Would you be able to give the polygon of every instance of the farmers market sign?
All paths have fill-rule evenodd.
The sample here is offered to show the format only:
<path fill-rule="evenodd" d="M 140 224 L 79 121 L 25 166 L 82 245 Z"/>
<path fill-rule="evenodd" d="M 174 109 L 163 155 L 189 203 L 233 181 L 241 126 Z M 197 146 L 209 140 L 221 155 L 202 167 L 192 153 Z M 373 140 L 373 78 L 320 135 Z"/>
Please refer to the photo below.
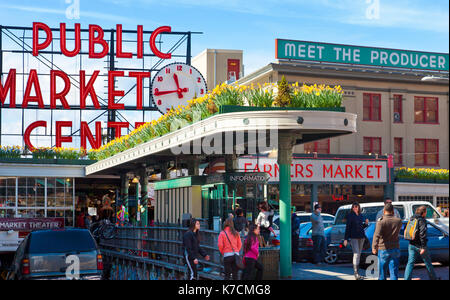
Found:
<path fill-rule="evenodd" d="M 293 159 L 291 166 L 291 174 L 292 182 L 341 182 L 352 183 L 356 182 L 361 183 L 386 183 L 388 180 L 388 160 L 350 160 L 340 159 L 336 160 L 326 159 Z M 269 182 L 278 182 L 280 170 L 276 158 L 262 158 L 258 159 L 248 158 L 239 158 L 239 169 L 245 172 L 264 172 L 269 175 Z"/>
<path fill-rule="evenodd" d="M 301 41 L 276 39 L 276 59 L 287 59 L 349 64 L 376 66 L 379 67 L 389 67 L 413 69 L 419 69 L 439 71 L 449 71 L 449 54 L 403 50 L 346 45 Z"/>

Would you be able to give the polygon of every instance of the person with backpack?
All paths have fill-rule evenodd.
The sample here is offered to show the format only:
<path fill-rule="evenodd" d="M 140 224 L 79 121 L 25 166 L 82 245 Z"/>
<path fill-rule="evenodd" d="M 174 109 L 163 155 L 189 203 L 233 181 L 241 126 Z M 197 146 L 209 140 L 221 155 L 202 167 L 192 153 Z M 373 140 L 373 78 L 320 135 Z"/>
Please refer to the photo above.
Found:
<path fill-rule="evenodd" d="M 208 261 L 211 258 L 207 254 L 205 250 L 200 247 L 201 236 L 200 231 L 200 221 L 195 219 L 191 219 L 188 230 L 183 236 L 184 258 L 189 269 L 189 280 L 196 280 L 198 275 L 197 268 L 198 263 L 200 258 L 203 257 Z"/>
<path fill-rule="evenodd" d="M 322 210 L 320 204 L 314 204 L 314 210 L 310 217 L 311 223 L 311 238 L 313 242 L 313 263 L 315 264 L 322 263 L 326 255 L 326 240 L 324 230 L 325 228 L 323 218 L 321 214 Z"/>
<path fill-rule="evenodd" d="M 345 229 L 344 247 L 347 247 L 349 239 L 353 254 L 353 263 L 354 275 L 356 280 L 361 280 L 364 278 L 358 273 L 359 268 L 361 253 L 363 249 L 364 243 L 366 238 L 364 229 L 368 226 L 369 221 L 368 219 L 364 220 L 361 212 L 361 208 L 358 202 L 354 202 L 352 205 L 351 210 L 347 216 L 346 231 Z"/>
<path fill-rule="evenodd" d="M 421 206 L 415 210 L 415 215 L 411 217 L 405 229 L 404 238 L 409 241 L 408 254 L 408 262 L 405 270 L 404 279 L 407 280 L 411 280 L 413 268 L 418 256 L 421 256 L 425 264 L 430 280 L 436 280 L 438 279 L 435 273 L 432 263 L 429 251 L 427 247 L 427 222 L 426 220 L 427 210 L 426 206 Z"/>
<path fill-rule="evenodd" d="M 245 233 L 248 229 L 248 222 L 246 218 L 245 219 L 243 211 L 241 208 L 237 208 L 239 209 L 236 209 L 236 217 L 233 219 L 234 225 L 235 230 L 241 234 L 245 234 Z"/>
<path fill-rule="evenodd" d="M 223 257 L 223 261 L 225 274 L 224 280 L 230 280 L 231 276 L 234 280 L 238 280 L 238 273 L 239 269 L 236 263 L 236 255 L 239 256 L 242 245 L 241 239 L 239 234 L 234 227 L 232 218 L 227 218 L 224 223 L 224 227 L 223 231 L 219 234 L 218 241 L 218 248 Z"/>
<path fill-rule="evenodd" d="M 402 220 L 395 216 L 394 208 L 392 203 L 386 203 L 384 210 L 384 215 L 377 221 L 375 231 L 373 237 L 372 252 L 374 255 L 378 255 L 379 280 L 386 280 L 387 267 L 389 267 L 390 276 L 390 280 L 398 280 L 399 263 L 400 255 L 400 251 L 399 234 L 402 227 Z"/>
<path fill-rule="evenodd" d="M 262 280 L 263 272 L 263 265 L 257 261 L 259 256 L 259 238 L 260 230 L 258 226 L 254 224 L 249 225 L 249 231 L 246 239 L 244 243 L 244 260 L 245 268 L 243 272 L 242 280 Z M 256 277 L 252 279 L 252 273 L 256 268 Z"/>
<path fill-rule="evenodd" d="M 295 212 L 297 207 L 293 206 L 292 205 L 291 212 L 292 210 L 291 219 L 291 233 L 292 237 L 291 241 L 292 255 L 292 261 L 295 262 L 299 261 L 298 249 L 299 247 L 299 235 L 300 219 Z"/>

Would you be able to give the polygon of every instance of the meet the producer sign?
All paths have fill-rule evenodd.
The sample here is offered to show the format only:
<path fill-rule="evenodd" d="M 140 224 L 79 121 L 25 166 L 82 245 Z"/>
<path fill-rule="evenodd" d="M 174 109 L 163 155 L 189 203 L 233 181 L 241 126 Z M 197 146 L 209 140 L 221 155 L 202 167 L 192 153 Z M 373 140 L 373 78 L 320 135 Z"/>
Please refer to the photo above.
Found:
<path fill-rule="evenodd" d="M 387 160 L 342 160 L 320 159 L 293 159 L 291 166 L 291 177 L 293 182 L 347 182 L 352 183 L 356 182 L 367 183 L 387 183 L 387 178 L 388 164 Z M 239 169 L 248 172 L 266 172 L 269 176 L 269 182 L 279 182 L 279 166 L 275 158 L 261 158 L 257 160 L 253 158 L 241 158 L 239 161 Z"/>

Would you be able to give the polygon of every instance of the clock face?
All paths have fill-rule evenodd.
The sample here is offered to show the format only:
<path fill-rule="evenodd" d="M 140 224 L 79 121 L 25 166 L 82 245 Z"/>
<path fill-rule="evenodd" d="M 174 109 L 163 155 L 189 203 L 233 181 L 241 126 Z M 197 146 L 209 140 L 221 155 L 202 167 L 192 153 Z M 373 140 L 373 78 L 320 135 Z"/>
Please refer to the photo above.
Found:
<path fill-rule="evenodd" d="M 200 72 L 195 68 L 189 65 L 182 63 L 175 63 L 164 66 L 154 77 L 152 84 L 152 96 L 155 104 L 161 113 L 165 113 L 172 108 L 176 108 L 180 105 L 187 105 L 187 101 L 192 99 L 195 97 L 201 97 L 205 95 L 207 91 L 206 83 Z"/>

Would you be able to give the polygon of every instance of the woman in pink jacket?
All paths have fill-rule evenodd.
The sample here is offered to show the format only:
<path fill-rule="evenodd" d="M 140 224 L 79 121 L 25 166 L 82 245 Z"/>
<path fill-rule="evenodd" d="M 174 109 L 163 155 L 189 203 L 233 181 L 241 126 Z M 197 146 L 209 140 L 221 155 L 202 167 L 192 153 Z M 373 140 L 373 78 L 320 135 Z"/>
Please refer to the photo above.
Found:
<path fill-rule="evenodd" d="M 224 279 L 229 281 L 232 275 L 233 280 L 238 280 L 238 273 L 239 269 L 236 263 L 234 255 L 239 255 L 241 250 L 242 244 L 240 234 L 235 230 L 233 220 L 232 218 L 228 218 L 224 223 L 224 230 L 219 234 L 218 241 L 218 247 L 220 252 L 223 256 L 224 269 L 225 275 Z"/>
<path fill-rule="evenodd" d="M 243 272 L 243 280 L 251 280 L 253 279 L 258 280 L 262 280 L 263 270 L 263 266 L 257 261 L 259 256 L 259 238 L 260 231 L 259 226 L 255 225 L 256 224 L 251 224 L 249 229 L 249 233 L 244 243 L 244 258 L 245 268 Z M 254 269 L 256 269 L 256 278 L 252 278 L 252 274 Z"/>

